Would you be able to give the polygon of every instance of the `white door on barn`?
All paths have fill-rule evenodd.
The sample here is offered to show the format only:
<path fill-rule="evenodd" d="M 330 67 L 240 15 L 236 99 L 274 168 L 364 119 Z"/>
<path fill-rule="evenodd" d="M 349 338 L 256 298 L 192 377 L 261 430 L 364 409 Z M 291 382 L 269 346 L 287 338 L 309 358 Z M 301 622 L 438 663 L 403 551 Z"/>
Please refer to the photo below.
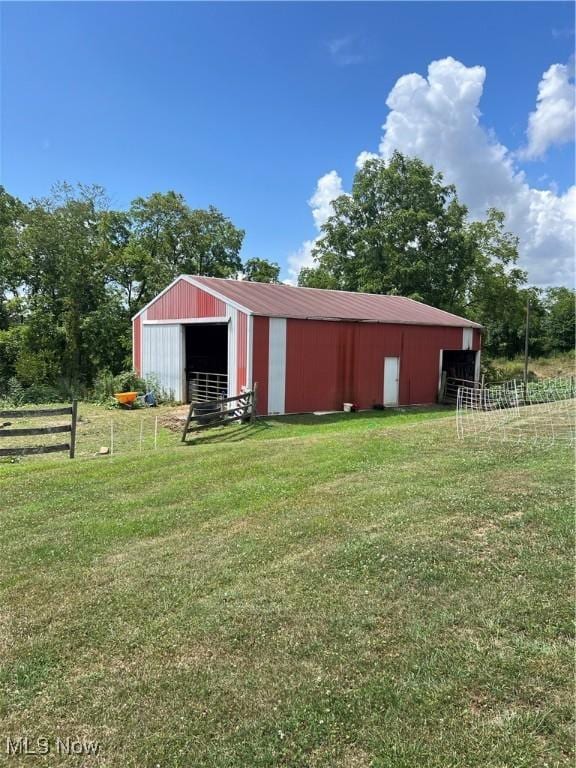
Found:
<path fill-rule="evenodd" d="M 398 406 L 399 400 L 399 379 L 400 357 L 386 357 L 384 361 L 384 380 L 383 405 L 390 407 Z"/>
<path fill-rule="evenodd" d="M 142 378 L 153 377 L 162 389 L 176 400 L 181 401 L 185 400 L 184 393 L 184 380 L 185 352 L 183 328 L 182 324 L 160 323 L 158 324 L 143 324 L 142 365 Z"/>

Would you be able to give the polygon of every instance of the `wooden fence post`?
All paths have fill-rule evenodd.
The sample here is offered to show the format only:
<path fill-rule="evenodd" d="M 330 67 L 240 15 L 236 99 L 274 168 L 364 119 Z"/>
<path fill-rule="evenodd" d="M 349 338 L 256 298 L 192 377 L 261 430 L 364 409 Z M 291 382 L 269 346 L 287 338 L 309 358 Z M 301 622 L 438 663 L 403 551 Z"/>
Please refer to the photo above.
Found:
<path fill-rule="evenodd" d="M 77 399 L 72 400 L 71 428 L 70 443 L 70 451 L 69 456 L 71 459 L 75 457 L 76 430 L 77 424 Z"/>

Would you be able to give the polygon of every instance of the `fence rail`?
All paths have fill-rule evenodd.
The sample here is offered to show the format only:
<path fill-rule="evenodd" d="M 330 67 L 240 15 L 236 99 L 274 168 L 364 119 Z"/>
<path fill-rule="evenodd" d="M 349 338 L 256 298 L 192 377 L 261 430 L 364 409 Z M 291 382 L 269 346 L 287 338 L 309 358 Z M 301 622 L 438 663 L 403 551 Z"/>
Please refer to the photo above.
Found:
<path fill-rule="evenodd" d="M 212 427 L 249 419 L 254 421 L 257 398 L 257 384 L 254 384 L 254 388 L 231 397 L 223 397 L 208 401 L 191 403 L 182 435 L 182 442 L 186 441 L 188 434 Z"/>
<path fill-rule="evenodd" d="M 228 374 L 204 372 L 192 372 L 188 380 L 188 398 L 191 403 L 206 402 L 210 402 L 222 397 L 226 397 L 228 390 Z"/>
<path fill-rule="evenodd" d="M 481 387 L 481 382 L 453 377 L 448 377 L 443 373 L 439 400 L 443 403 L 448 404 L 455 404 L 457 400 L 458 391 L 460 387 L 465 387 L 473 389 Z"/>
<path fill-rule="evenodd" d="M 0 448 L 0 456 L 23 456 L 27 455 L 68 451 L 70 458 L 74 458 L 75 451 L 77 420 L 77 403 L 75 399 L 70 407 L 63 408 L 41 409 L 31 410 L 25 409 L 0 411 L 0 438 L 9 438 L 66 433 L 70 433 L 70 439 L 68 443 L 56 444 L 16 446 L 5 448 Z M 2 422 L 1 419 L 35 418 L 61 416 L 67 415 L 71 417 L 70 424 L 53 426 L 4 429 L 11 426 L 11 422 Z"/>

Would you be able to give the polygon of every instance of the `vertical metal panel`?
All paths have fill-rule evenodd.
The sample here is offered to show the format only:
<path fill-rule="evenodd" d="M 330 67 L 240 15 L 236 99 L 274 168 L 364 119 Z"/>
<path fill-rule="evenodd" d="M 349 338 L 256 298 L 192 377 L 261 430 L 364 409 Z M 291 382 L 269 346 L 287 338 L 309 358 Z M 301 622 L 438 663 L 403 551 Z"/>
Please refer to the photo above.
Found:
<path fill-rule="evenodd" d="M 142 377 L 154 376 L 163 390 L 170 393 L 177 400 L 184 400 L 183 384 L 184 380 L 185 352 L 183 328 L 181 324 L 143 325 L 142 364 Z"/>
<path fill-rule="evenodd" d="M 477 329 L 474 329 L 474 334 L 473 349 L 476 350 L 480 350 L 482 345 L 482 334 L 481 330 Z"/>
<path fill-rule="evenodd" d="M 165 320 L 210 317 L 224 317 L 226 313 L 226 304 L 222 301 L 182 279 L 175 283 L 171 288 L 148 307 L 148 320 Z"/>
<path fill-rule="evenodd" d="M 473 330 L 475 329 L 469 328 L 463 328 L 462 343 L 462 350 L 468 350 L 472 349 L 473 345 Z"/>
<path fill-rule="evenodd" d="M 352 324 L 337 322 L 309 320 L 289 319 L 287 327 L 286 356 L 286 412 L 307 412 L 317 410 L 334 410 L 342 408 L 342 403 L 353 395 L 345 390 L 347 358 L 352 347 L 347 341 Z"/>
<path fill-rule="evenodd" d="M 439 351 L 438 377 L 438 384 L 437 393 L 439 398 L 441 393 L 442 387 L 442 377 L 443 355 L 443 350 L 442 347 Z"/>
<path fill-rule="evenodd" d="M 249 389 L 253 388 L 254 379 L 253 374 L 254 340 L 254 315 L 247 316 L 247 348 L 246 352 L 247 360 L 247 364 L 246 385 Z"/>
<path fill-rule="evenodd" d="M 268 358 L 269 362 L 268 379 L 268 414 L 285 414 L 286 364 L 286 344 L 287 322 L 285 318 L 269 318 L 269 353 Z"/>
<path fill-rule="evenodd" d="M 268 380 L 269 358 L 269 318 L 265 317 L 252 317 L 253 325 L 252 343 L 253 367 L 252 382 L 258 384 L 257 413 L 261 415 L 267 414 L 268 410 Z"/>
<path fill-rule="evenodd" d="M 227 306 L 228 328 L 228 396 L 231 397 L 238 394 L 237 383 L 237 319 L 238 311 L 231 306 Z"/>
<path fill-rule="evenodd" d="M 236 310 L 236 322 L 237 326 L 236 333 L 237 352 L 236 359 L 236 383 L 237 389 L 235 394 L 240 392 L 242 387 L 246 386 L 247 380 L 247 314 Z"/>

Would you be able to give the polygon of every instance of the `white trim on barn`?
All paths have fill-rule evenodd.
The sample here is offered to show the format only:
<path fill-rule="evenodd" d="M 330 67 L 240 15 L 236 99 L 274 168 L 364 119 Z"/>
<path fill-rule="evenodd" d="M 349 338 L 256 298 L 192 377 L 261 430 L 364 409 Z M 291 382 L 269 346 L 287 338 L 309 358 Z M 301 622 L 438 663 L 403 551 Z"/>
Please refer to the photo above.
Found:
<path fill-rule="evenodd" d="M 237 392 L 237 320 L 238 312 L 236 308 L 227 305 L 227 315 L 229 320 L 228 329 L 228 397 L 234 396 Z"/>
<path fill-rule="evenodd" d="M 140 369 L 139 373 L 142 377 L 143 345 L 144 341 L 143 334 L 144 330 L 143 325 L 146 320 L 147 316 L 147 309 L 144 307 L 140 314 L 142 315 L 140 325 L 139 331 L 140 337 Z M 134 321 L 132 321 L 133 335 L 133 367 L 136 371 L 135 358 L 134 333 Z"/>
<path fill-rule="evenodd" d="M 268 414 L 285 414 L 286 363 L 286 337 L 287 323 L 286 318 L 269 318 L 269 358 L 268 381 Z"/>
<path fill-rule="evenodd" d="M 224 324 L 228 322 L 228 318 L 225 316 L 218 316 L 214 317 L 188 318 L 173 320 L 168 319 L 156 320 L 146 320 L 141 322 L 147 325 L 173 324 L 175 322 L 185 325 L 196 324 L 214 324 L 219 323 Z"/>
<path fill-rule="evenodd" d="M 439 362 L 438 385 L 438 397 L 440 398 L 442 391 L 442 384 L 443 362 L 443 354 L 444 350 L 440 348 L 439 353 Z"/>
<path fill-rule="evenodd" d="M 254 321 L 254 315 L 249 315 L 247 319 L 247 333 L 246 352 L 247 356 L 246 375 L 246 386 L 249 390 L 253 388 L 253 343 Z"/>

